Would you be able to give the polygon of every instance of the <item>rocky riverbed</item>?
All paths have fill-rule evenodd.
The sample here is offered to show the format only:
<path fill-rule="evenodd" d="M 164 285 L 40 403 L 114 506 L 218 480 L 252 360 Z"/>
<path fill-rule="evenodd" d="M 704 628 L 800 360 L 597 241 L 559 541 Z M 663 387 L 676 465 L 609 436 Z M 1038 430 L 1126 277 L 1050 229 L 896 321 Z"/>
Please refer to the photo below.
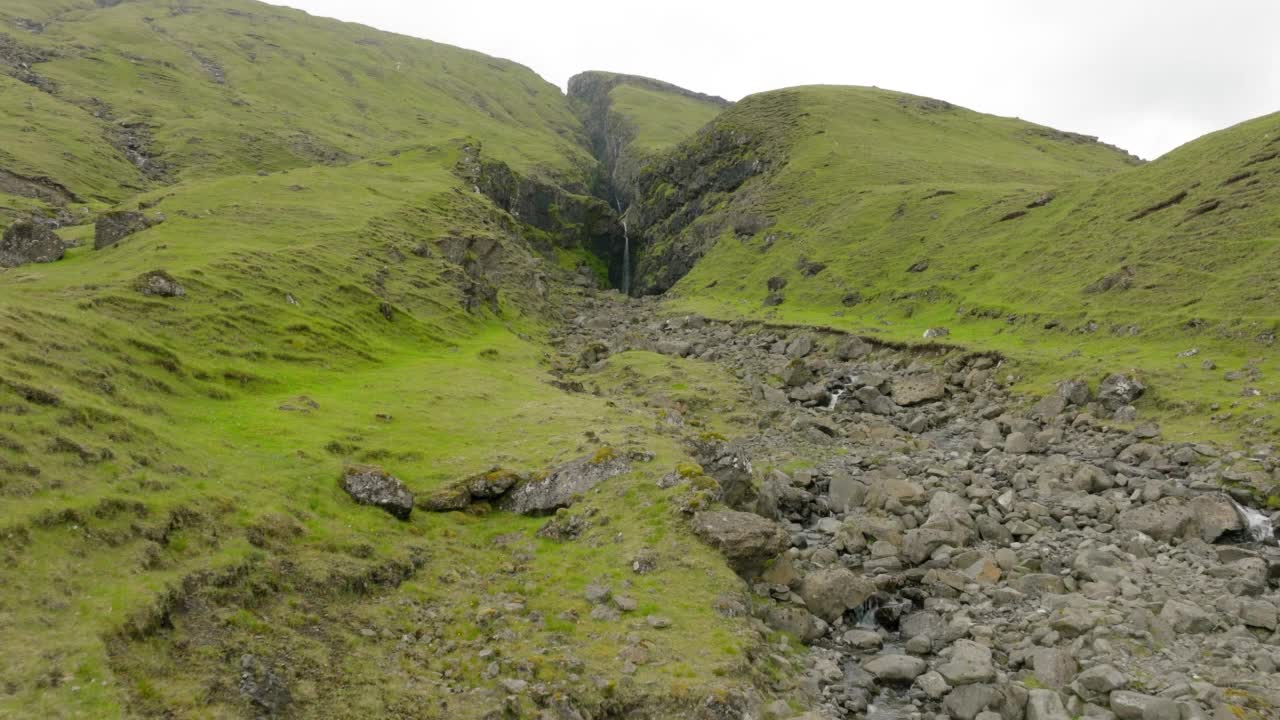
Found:
<path fill-rule="evenodd" d="M 590 378 L 619 353 L 640 350 L 723 364 L 751 390 L 758 419 L 756 433 L 738 438 L 706 437 L 688 429 L 690 451 L 717 485 L 717 504 L 689 504 L 694 533 L 721 551 L 740 575 L 762 628 L 785 631 L 779 650 L 797 639 L 808 647 L 797 701 L 811 709 L 802 717 L 985 720 L 1199 720 L 1280 717 L 1280 556 L 1268 512 L 1250 508 L 1253 488 L 1275 484 L 1280 464 L 1269 446 L 1234 452 L 1209 443 L 1165 442 L 1157 425 L 1144 422 L 1134 404 L 1146 390 L 1141 379 L 1119 371 L 1100 378 L 1064 379 L 1056 392 L 1032 404 L 1007 392 L 1012 380 L 1000 357 L 943 346 L 904 348 L 828 331 L 709 321 L 701 317 L 659 318 L 656 303 L 608 294 L 591 297 L 556 336 L 562 380 L 590 388 Z M 795 706 L 779 702 L 750 710 L 751 717 L 793 718 Z M 665 421 L 678 428 L 682 417 L 670 412 Z M 664 481 L 690 482 L 676 473 Z"/>

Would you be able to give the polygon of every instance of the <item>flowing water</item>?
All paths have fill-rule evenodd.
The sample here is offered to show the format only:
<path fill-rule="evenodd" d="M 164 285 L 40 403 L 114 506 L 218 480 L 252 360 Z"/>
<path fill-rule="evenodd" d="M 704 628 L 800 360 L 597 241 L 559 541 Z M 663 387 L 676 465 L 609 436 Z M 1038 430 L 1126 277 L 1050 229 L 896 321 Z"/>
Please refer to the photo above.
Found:
<path fill-rule="evenodd" d="M 1256 542 L 1273 545 L 1277 544 L 1274 525 L 1270 517 L 1261 511 L 1242 505 L 1229 495 L 1226 495 L 1245 524 L 1249 537 Z"/>
<path fill-rule="evenodd" d="M 626 221 L 624 218 L 621 222 L 624 233 L 624 255 L 622 285 L 622 293 L 627 296 L 630 291 L 630 278 L 631 274 L 630 265 L 630 248 L 629 235 Z"/>

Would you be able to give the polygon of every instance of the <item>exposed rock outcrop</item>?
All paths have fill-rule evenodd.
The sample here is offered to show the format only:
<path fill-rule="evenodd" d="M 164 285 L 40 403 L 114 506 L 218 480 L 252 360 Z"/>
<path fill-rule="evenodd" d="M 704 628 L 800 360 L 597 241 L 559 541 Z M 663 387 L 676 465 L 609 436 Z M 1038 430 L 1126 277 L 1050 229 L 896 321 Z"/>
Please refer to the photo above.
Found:
<path fill-rule="evenodd" d="M 63 258 L 67 246 L 54 232 L 43 224 L 27 221 L 19 221 L 6 228 L 0 241 L 0 267 L 15 267 L 32 263 L 51 263 Z"/>

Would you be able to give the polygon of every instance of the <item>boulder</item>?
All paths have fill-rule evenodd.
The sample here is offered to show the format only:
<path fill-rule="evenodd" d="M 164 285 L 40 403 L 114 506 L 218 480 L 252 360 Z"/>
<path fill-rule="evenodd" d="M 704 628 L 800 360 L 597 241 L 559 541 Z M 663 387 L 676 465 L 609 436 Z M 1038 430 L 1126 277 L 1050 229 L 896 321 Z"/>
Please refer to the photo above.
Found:
<path fill-rule="evenodd" d="M 990 706 L 997 696 L 995 688 L 986 684 L 970 684 L 955 689 L 947 695 L 943 705 L 951 717 L 957 720 L 974 720 L 979 714 Z"/>
<path fill-rule="evenodd" d="M 374 466 L 359 465 L 349 467 L 345 470 L 340 482 L 342 489 L 358 503 L 378 507 L 401 520 L 409 520 L 414 504 L 414 497 L 400 480 L 391 475 L 381 468 Z"/>
<path fill-rule="evenodd" d="M 970 640 L 959 640 L 952 646 L 950 659 L 938 668 L 939 673 L 953 686 L 987 682 L 991 681 L 996 674 L 991 649 Z"/>
<path fill-rule="evenodd" d="M 733 511 L 708 511 L 696 513 L 692 523 L 693 532 L 702 540 L 722 553 L 739 574 L 754 574 L 769 560 L 788 547 L 790 538 L 781 525 L 752 513 Z"/>
<path fill-rule="evenodd" d="M 1082 698 L 1091 702 L 1104 702 L 1113 691 L 1123 689 L 1128 683 L 1128 678 L 1116 668 L 1109 664 L 1102 664 L 1086 670 L 1078 675 L 1072 685 L 1072 689 Z"/>
<path fill-rule="evenodd" d="M 1212 615 L 1197 605 L 1184 600 L 1173 599 L 1166 602 L 1159 615 L 1161 619 L 1168 623 L 1177 633 L 1204 633 L 1212 631 L 1216 625 Z"/>
<path fill-rule="evenodd" d="M 176 279 L 164 270 L 153 270 L 142 275 L 135 279 L 134 289 L 144 295 L 159 297 L 181 297 L 186 295 L 186 291 Z"/>
<path fill-rule="evenodd" d="M 0 237 L 0 268 L 15 267 L 31 263 L 50 263 L 62 259 L 65 253 L 66 245 L 55 233 L 44 225 L 27 221 L 19 221 L 9 226 Z"/>
<path fill-rule="evenodd" d="M 840 513 L 861 505 L 865 499 L 868 489 L 865 484 L 847 472 L 835 472 L 830 479 L 828 493 L 831 510 Z"/>
<path fill-rule="evenodd" d="M 809 611 L 828 622 L 835 622 L 848 610 L 858 607 L 878 589 L 870 579 L 862 577 L 843 567 L 831 567 L 809 573 L 802 582 L 799 593 Z"/>
<path fill-rule="evenodd" d="M 899 406 L 910 406 L 942 399 L 946 394 L 946 387 L 944 379 L 939 375 L 932 373 L 919 374 L 893 378 L 891 394 L 893 399 Z"/>
<path fill-rule="evenodd" d="M 1026 720 L 1071 720 L 1072 716 L 1067 711 L 1058 693 L 1054 690 L 1042 689 L 1032 689 L 1029 693 L 1026 709 Z"/>
<path fill-rule="evenodd" d="M 922 659 L 908 655 L 896 654 L 888 654 L 874 657 L 863 664 L 863 668 L 882 682 L 893 683 L 910 683 L 925 672 L 928 664 Z"/>
<path fill-rule="evenodd" d="M 139 212 L 127 211 L 107 212 L 97 218 L 95 225 L 95 236 L 94 247 L 98 250 L 115 245 L 128 236 L 147 229 L 153 224 L 145 215 Z"/>
<path fill-rule="evenodd" d="M 808 643 L 823 636 L 827 630 L 827 625 L 824 621 L 802 608 L 784 605 L 775 605 L 768 608 L 764 618 L 766 624 L 772 629 L 793 635 L 803 643 Z"/>
<path fill-rule="evenodd" d="M 1192 528 L 1194 519 L 1189 509 L 1178 498 L 1169 498 L 1157 503 L 1151 503 L 1128 509 L 1118 515 L 1116 521 L 1116 526 L 1123 530 L 1136 530 L 1162 542 L 1168 542 L 1177 537 L 1184 537 Z"/>
<path fill-rule="evenodd" d="M 1230 499 L 1224 494 L 1199 495 L 1190 502 L 1190 510 L 1195 520 L 1201 539 L 1208 543 L 1213 543 L 1224 534 L 1244 529 L 1244 524 Z"/>
<path fill-rule="evenodd" d="M 1274 631 L 1280 624 L 1280 612 L 1274 604 L 1266 600 L 1258 599 L 1243 600 L 1240 605 L 1239 618 L 1244 625 Z"/>
<path fill-rule="evenodd" d="M 793 340 L 787 347 L 784 354 L 791 359 L 800 359 L 805 357 L 813 351 L 814 347 L 814 342 L 811 336 L 806 333 L 802 333 Z"/>
<path fill-rule="evenodd" d="M 1110 697 L 1110 708 L 1119 720 L 1180 720 L 1182 714 L 1176 703 L 1169 699 L 1128 691 L 1113 691 Z"/>
<path fill-rule="evenodd" d="M 1130 405 L 1143 395 L 1147 388 L 1142 382 L 1135 377 L 1119 373 L 1114 373 L 1104 378 L 1099 387 L 1098 399 L 1106 409 L 1114 412 Z"/>
<path fill-rule="evenodd" d="M 664 355 L 679 357 L 687 357 L 693 352 L 693 347 L 691 343 L 683 341 L 668 340 L 655 343 L 653 347 L 654 352 Z"/>
<path fill-rule="evenodd" d="M 1037 680 L 1045 687 L 1056 690 L 1066 687 L 1076 675 L 1078 666 L 1068 649 L 1061 648 L 1040 648 L 1033 651 L 1031 662 L 1031 668 Z"/>
<path fill-rule="evenodd" d="M 509 490 L 497 503 L 498 508 L 510 512 L 531 515 L 543 515 L 554 513 L 557 509 L 570 506 L 576 498 L 604 481 L 630 471 L 630 461 L 623 455 L 605 448 L 595 454 L 578 459 L 554 469 L 543 478 L 525 480 Z"/>
<path fill-rule="evenodd" d="M 871 353 L 874 348 L 864 340 L 858 337 L 851 336 L 842 340 L 836 345 L 835 352 L 837 358 L 842 361 L 846 361 L 859 359 Z"/>

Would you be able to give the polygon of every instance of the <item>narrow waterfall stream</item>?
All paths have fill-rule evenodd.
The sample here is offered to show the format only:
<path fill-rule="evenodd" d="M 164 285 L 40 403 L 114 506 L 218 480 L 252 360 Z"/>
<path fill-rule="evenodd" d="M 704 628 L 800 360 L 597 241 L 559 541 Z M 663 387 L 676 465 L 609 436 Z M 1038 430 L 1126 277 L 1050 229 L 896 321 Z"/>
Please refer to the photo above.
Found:
<path fill-rule="evenodd" d="M 630 289 L 630 246 L 628 229 L 626 221 L 624 217 L 621 222 L 624 233 L 624 257 L 623 266 L 622 291 L 623 295 L 629 295 Z"/>
<path fill-rule="evenodd" d="M 628 224 L 625 217 L 626 213 L 619 198 L 615 194 L 614 199 L 614 204 L 618 214 L 619 221 L 623 230 L 624 238 L 624 252 L 621 287 L 621 292 L 625 295 L 629 295 L 631 282 L 630 251 L 630 244 Z"/>
<path fill-rule="evenodd" d="M 1259 543 L 1273 545 L 1277 544 L 1274 525 L 1270 517 L 1261 511 L 1243 505 L 1230 496 L 1226 495 L 1240 516 L 1246 527 L 1246 531 L 1252 540 Z"/>

